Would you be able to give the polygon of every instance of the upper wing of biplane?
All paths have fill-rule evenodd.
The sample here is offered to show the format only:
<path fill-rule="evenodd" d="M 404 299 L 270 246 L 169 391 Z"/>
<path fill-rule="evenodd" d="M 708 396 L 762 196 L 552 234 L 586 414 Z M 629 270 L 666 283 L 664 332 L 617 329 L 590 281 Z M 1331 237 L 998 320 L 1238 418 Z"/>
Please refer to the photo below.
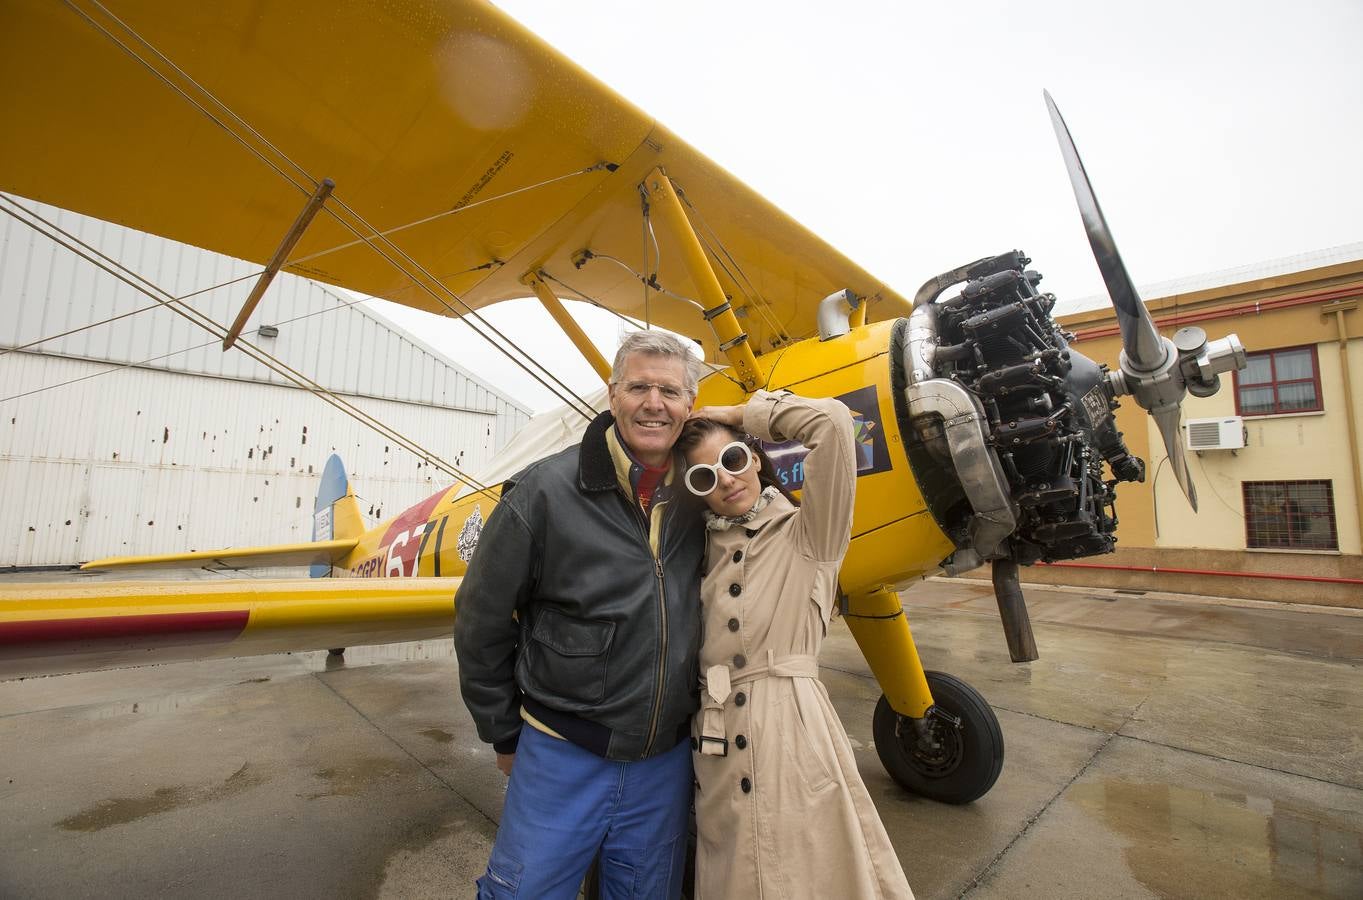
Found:
<path fill-rule="evenodd" d="M 722 359 L 698 306 L 676 298 L 698 298 L 673 232 L 652 226 L 638 186 L 659 166 L 674 183 L 755 353 L 814 334 L 817 301 L 843 288 L 867 300 L 870 321 L 906 315 L 909 303 L 494 7 L 476 0 L 434 0 L 428 3 L 227 0 L 211 4 L 165 4 L 148 0 L 7 0 L 0 50 L 0 96 L 9 126 L 0 148 L 0 189 L 247 260 L 267 263 L 307 200 L 326 178 L 335 190 L 291 254 L 285 270 L 449 316 L 529 293 L 522 276 L 543 270 L 565 298 L 579 293 L 625 315 L 703 340 L 708 358 Z"/>
<path fill-rule="evenodd" d="M 712 361 L 725 359 L 697 299 L 716 310 L 714 287 L 699 285 L 684 257 L 698 242 L 753 351 L 760 353 L 815 334 L 818 301 L 845 288 L 865 301 L 869 321 L 905 315 L 905 300 L 497 9 L 477 0 L 404 3 L 247 0 L 169 5 L 151 0 L 4 0 L 0 40 L 0 99 L 8 125 L 0 150 L 0 190 L 265 265 L 280 253 L 311 198 L 335 186 L 287 255 L 284 270 L 450 316 L 530 293 L 525 276 L 542 276 L 560 296 L 588 298 L 619 313 L 700 339 Z M 200 584 L 12 586 L 0 592 L 0 677 L 110 664 L 366 643 L 447 633 L 456 581 L 401 578 Z M 156 565 L 332 563 L 348 549 L 336 542 L 135 560 Z M 663 226 L 645 187 L 659 171 L 676 190 L 688 234 Z"/>

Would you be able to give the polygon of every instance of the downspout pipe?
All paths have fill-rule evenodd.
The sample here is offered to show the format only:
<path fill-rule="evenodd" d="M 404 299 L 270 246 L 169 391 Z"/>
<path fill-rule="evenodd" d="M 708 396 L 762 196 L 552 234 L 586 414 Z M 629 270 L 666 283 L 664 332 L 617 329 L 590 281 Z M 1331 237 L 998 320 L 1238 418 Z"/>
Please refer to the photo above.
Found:
<path fill-rule="evenodd" d="M 1348 435 L 1349 456 L 1351 461 L 1354 495 L 1354 507 L 1356 515 L 1360 542 L 1363 543 L 1363 475 L 1360 471 L 1360 456 L 1359 435 L 1355 412 L 1357 408 L 1352 389 L 1352 382 L 1349 365 L 1348 334 L 1345 321 L 1345 312 L 1356 310 L 1358 305 L 1357 301 L 1338 300 L 1327 304 L 1322 308 L 1322 316 L 1334 315 L 1336 324 Z"/>

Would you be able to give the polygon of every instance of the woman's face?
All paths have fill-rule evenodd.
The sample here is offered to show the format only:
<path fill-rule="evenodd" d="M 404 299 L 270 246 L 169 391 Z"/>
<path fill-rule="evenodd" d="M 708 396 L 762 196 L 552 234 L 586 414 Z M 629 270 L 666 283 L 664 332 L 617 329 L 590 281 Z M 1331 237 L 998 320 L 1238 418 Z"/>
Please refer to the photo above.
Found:
<path fill-rule="evenodd" d="M 729 431 L 721 429 L 706 434 L 697 445 L 686 453 L 687 467 L 699 464 L 715 466 L 716 482 L 714 489 L 704 497 L 711 511 L 721 516 L 736 516 L 748 513 L 762 493 L 758 477 L 758 462 L 755 455 L 746 470 L 737 475 L 733 474 L 723 466 L 717 466 L 721 452 L 736 440 Z"/>

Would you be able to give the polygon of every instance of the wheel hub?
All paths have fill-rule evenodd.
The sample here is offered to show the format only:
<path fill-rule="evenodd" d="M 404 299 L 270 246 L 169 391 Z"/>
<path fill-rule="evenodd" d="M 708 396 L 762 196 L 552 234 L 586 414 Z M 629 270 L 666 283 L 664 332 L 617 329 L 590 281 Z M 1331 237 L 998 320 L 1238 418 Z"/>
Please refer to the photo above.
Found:
<path fill-rule="evenodd" d="M 928 777 L 939 778 L 950 774 L 959 766 L 964 756 L 964 748 L 960 719 L 945 712 L 934 706 L 922 720 L 914 720 L 913 736 L 901 734 L 901 739 L 915 768 Z"/>

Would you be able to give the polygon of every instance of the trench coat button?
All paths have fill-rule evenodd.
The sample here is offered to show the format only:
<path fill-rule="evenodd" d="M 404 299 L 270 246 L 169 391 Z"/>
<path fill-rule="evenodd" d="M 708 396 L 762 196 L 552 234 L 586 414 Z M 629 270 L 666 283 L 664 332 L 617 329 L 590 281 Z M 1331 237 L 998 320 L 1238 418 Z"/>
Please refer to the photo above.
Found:
<path fill-rule="evenodd" d="M 750 779 L 746 777 L 743 777 L 740 782 L 740 787 L 744 793 L 749 793 L 752 789 L 752 783 Z"/>
<path fill-rule="evenodd" d="M 738 750 L 746 749 L 747 744 L 747 740 L 745 736 L 741 734 L 735 737 L 734 743 Z"/>
<path fill-rule="evenodd" d="M 746 694 L 740 691 L 735 696 L 734 701 L 736 706 L 743 706 L 746 702 Z"/>
<path fill-rule="evenodd" d="M 740 563 L 744 555 L 742 550 L 735 550 L 732 556 L 732 561 L 735 563 Z"/>
<path fill-rule="evenodd" d="M 742 587 L 737 583 L 732 583 L 729 588 L 729 592 L 731 596 L 736 597 L 740 595 L 742 591 Z"/>
<path fill-rule="evenodd" d="M 740 625 L 739 621 L 735 618 L 728 619 L 727 628 L 732 632 L 738 632 Z"/>
<path fill-rule="evenodd" d="M 745 535 L 749 538 L 755 537 L 759 532 L 755 529 L 745 529 Z"/>
<path fill-rule="evenodd" d="M 735 668 L 741 668 L 745 667 L 747 661 L 745 656 L 742 654 L 738 654 L 733 657 L 733 664 Z"/>

